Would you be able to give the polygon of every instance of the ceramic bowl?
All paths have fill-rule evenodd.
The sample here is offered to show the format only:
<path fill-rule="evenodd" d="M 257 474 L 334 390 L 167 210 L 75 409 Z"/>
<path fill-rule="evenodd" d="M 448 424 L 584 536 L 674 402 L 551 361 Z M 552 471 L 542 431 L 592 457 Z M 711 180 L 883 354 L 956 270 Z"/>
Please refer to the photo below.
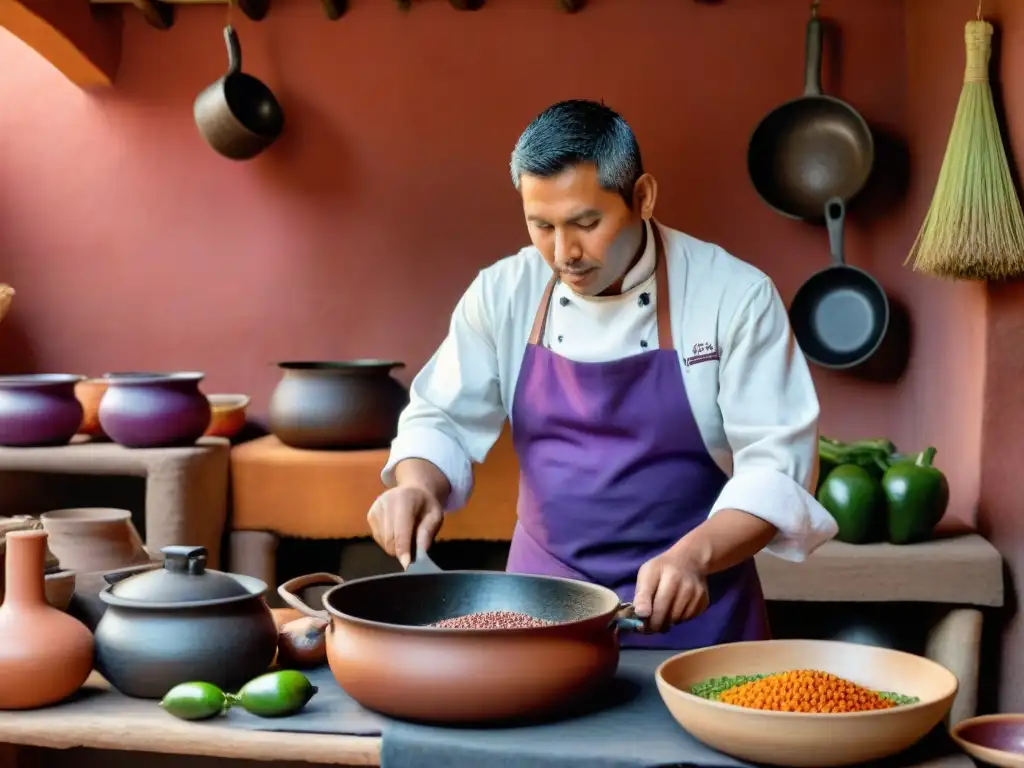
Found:
<path fill-rule="evenodd" d="M 207 396 L 211 409 L 211 420 L 204 435 L 230 439 L 234 437 L 245 427 L 247 418 L 246 409 L 250 402 L 250 397 L 242 394 L 212 394 Z"/>
<path fill-rule="evenodd" d="M 713 646 L 679 654 L 665 661 L 656 672 L 657 687 L 671 714 L 682 727 L 700 741 L 724 753 L 753 762 L 797 768 L 829 768 L 833 766 L 856 765 L 893 755 L 917 743 L 947 715 L 959 685 L 954 674 L 939 664 L 922 657 L 898 651 L 859 644 L 818 640 L 774 640 Z M 755 710 L 704 699 L 687 692 L 692 685 L 713 677 L 773 673 L 799 669 L 813 669 L 838 675 L 864 687 L 918 697 L 920 702 L 884 710 L 843 714 L 791 713 Z"/>
<path fill-rule="evenodd" d="M 76 587 L 76 575 L 74 571 L 62 569 L 45 576 L 45 593 L 48 603 L 53 607 L 63 611 L 67 610 Z"/>
<path fill-rule="evenodd" d="M 954 741 L 969 755 L 982 763 L 1003 768 L 1024 768 L 1024 714 L 996 714 L 970 718 L 962 721 L 950 730 Z"/>
<path fill-rule="evenodd" d="M 98 414 L 100 402 L 108 387 L 109 382 L 105 379 L 99 378 L 90 378 L 77 383 L 75 387 L 75 394 L 83 408 L 83 419 L 78 433 L 97 438 L 105 437 L 99 422 Z"/>

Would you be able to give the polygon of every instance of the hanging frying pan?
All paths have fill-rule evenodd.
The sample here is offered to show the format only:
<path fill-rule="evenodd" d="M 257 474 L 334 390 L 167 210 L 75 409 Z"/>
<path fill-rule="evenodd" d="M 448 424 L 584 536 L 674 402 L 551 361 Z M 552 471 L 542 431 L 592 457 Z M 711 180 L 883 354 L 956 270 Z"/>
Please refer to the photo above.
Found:
<path fill-rule="evenodd" d="M 875 153 L 873 136 L 864 118 L 850 105 L 836 98 L 823 94 L 821 80 L 822 26 L 817 14 L 818 0 L 814 1 L 806 32 L 805 88 L 803 96 L 779 106 L 762 120 L 753 133 L 748 148 L 748 171 L 757 192 L 767 204 L 781 214 L 792 218 L 820 222 L 826 201 L 836 196 L 848 202 L 863 189 L 871 173 Z"/>
<path fill-rule="evenodd" d="M 814 274 L 802 285 L 792 301 L 789 314 L 794 334 L 805 356 L 812 362 L 830 369 L 849 369 L 866 361 L 878 350 L 886 336 L 890 321 L 890 305 L 884 290 L 877 280 L 863 270 L 846 264 L 844 254 L 844 234 L 845 206 L 842 199 L 837 197 L 828 201 L 824 207 L 833 265 Z"/>
<path fill-rule="evenodd" d="M 230 23 L 223 29 L 228 55 L 228 70 L 225 75 L 202 91 L 194 101 L 194 119 L 201 135 L 214 150 L 229 159 L 244 160 L 253 158 L 269 146 L 281 135 L 284 125 L 283 111 L 270 89 L 257 78 L 242 72 L 242 57 L 239 39 Z"/>

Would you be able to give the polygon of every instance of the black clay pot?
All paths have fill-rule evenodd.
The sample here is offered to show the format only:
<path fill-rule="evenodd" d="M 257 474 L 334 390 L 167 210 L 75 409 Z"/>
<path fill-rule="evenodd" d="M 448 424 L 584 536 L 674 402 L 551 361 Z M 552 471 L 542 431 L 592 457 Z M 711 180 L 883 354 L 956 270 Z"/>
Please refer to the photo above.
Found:
<path fill-rule="evenodd" d="M 98 596 L 107 607 L 95 630 L 96 666 L 113 687 L 130 697 L 160 699 L 174 686 L 189 681 L 209 682 L 231 693 L 269 668 L 276 652 L 278 635 L 276 625 L 264 598 L 268 586 L 258 578 L 205 569 L 207 552 L 204 547 L 170 546 L 161 550 L 164 555 L 163 567 L 127 568 L 104 576 L 110 584 Z"/>
<path fill-rule="evenodd" d="M 269 428 L 285 444 L 296 448 L 319 450 L 370 449 L 387 447 L 395 436 L 399 415 L 408 402 L 408 391 L 389 374 L 392 369 L 405 366 L 401 362 L 374 360 L 356 360 L 340 362 L 285 362 L 277 364 L 285 373 L 271 396 L 269 408 Z"/>

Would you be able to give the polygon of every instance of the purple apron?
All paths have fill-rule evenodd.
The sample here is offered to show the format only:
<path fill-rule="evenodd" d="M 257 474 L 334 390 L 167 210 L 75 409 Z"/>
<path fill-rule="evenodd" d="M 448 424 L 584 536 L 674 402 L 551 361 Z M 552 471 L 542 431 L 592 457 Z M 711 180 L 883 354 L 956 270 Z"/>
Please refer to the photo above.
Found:
<path fill-rule="evenodd" d="M 678 355 L 672 345 L 667 267 L 661 234 L 654 225 L 656 245 L 657 324 L 660 348 L 610 362 L 592 363 L 570 361 L 543 346 L 544 329 L 556 280 L 553 276 L 544 293 L 523 359 L 512 408 L 513 440 L 521 468 L 517 522 L 507 565 L 507 571 L 573 578 L 610 587 L 626 602 L 633 601 L 637 571 L 648 560 L 662 553 L 704 521 L 727 479 L 706 449 L 688 401 Z M 625 633 L 622 646 L 686 650 L 720 643 L 767 638 L 768 632 L 763 596 L 753 559 L 709 578 L 710 606 L 703 614 L 662 634 Z"/>

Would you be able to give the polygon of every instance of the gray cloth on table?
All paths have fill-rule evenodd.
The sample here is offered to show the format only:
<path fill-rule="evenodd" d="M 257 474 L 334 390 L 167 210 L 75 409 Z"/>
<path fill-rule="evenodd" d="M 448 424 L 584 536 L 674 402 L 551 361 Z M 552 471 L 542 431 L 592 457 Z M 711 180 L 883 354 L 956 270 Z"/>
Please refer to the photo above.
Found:
<path fill-rule="evenodd" d="M 385 768 L 574 768 L 666 768 L 670 766 L 698 766 L 702 768 L 730 768 L 750 765 L 704 746 L 678 726 L 664 705 L 655 685 L 654 672 L 658 665 L 675 652 L 630 650 L 622 651 L 617 678 L 600 699 L 593 702 L 586 712 L 564 720 L 504 728 L 440 728 L 388 720 L 384 728 L 381 765 Z"/>

